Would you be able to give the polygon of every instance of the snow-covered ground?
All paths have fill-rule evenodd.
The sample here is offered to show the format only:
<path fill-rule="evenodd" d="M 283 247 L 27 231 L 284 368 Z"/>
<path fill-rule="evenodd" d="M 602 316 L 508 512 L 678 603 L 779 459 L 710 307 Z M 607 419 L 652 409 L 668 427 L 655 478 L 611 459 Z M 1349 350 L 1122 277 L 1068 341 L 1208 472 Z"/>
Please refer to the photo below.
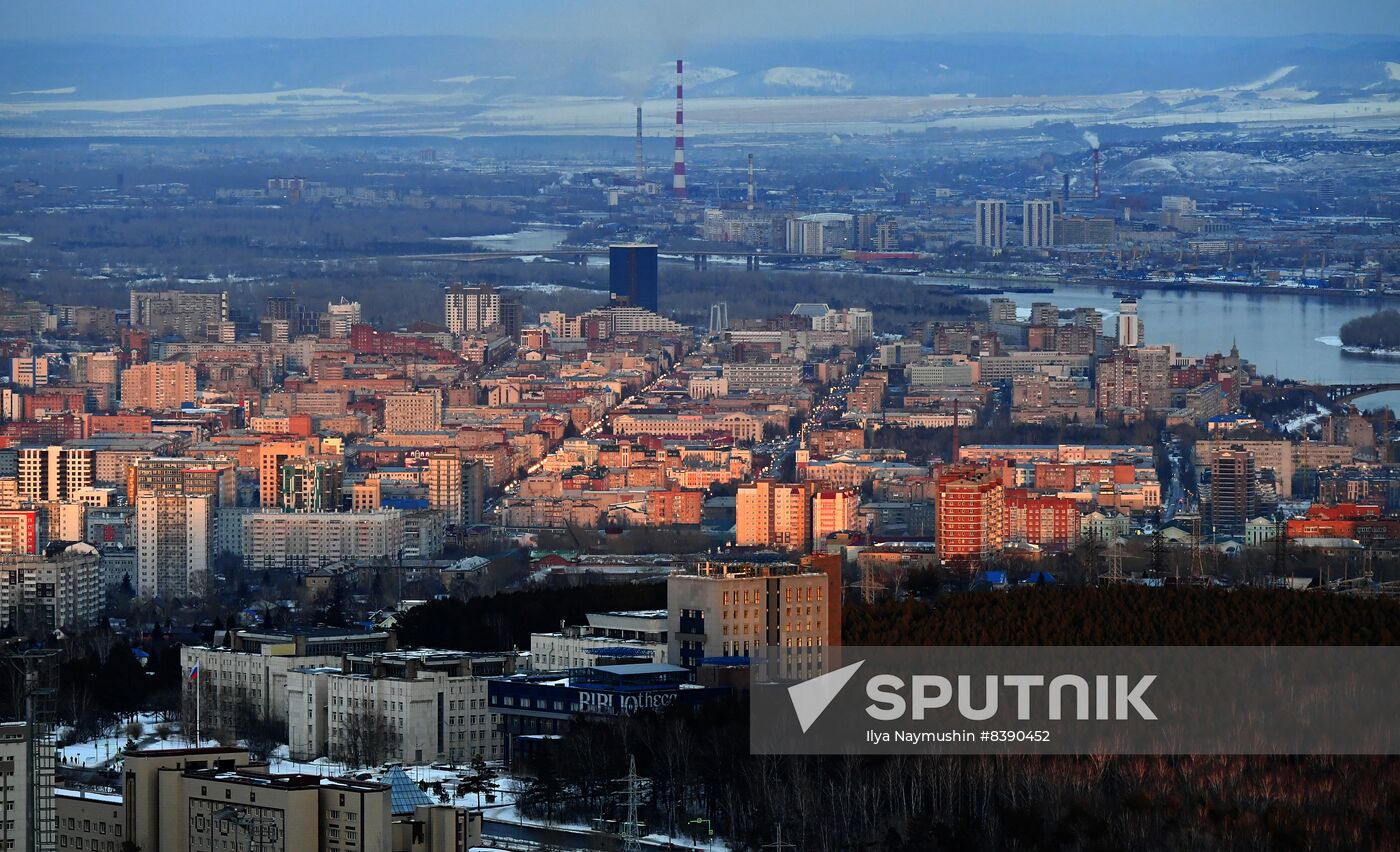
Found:
<path fill-rule="evenodd" d="M 459 807 L 482 811 L 486 819 L 522 825 L 541 826 L 567 831 L 592 832 L 592 826 L 579 822 L 553 822 L 523 814 L 517 806 L 517 799 L 527 781 L 502 773 L 496 780 L 495 801 L 489 801 L 474 794 L 456 796 L 458 782 L 472 773 L 469 767 L 400 765 L 414 782 L 427 783 L 427 793 L 437 799 L 432 785 L 440 783 L 447 796 L 447 802 Z M 60 748 L 60 764 L 71 767 L 121 769 L 121 751 L 127 746 L 126 722 L 114 726 L 102 736 Z M 324 758 L 309 762 L 290 760 L 286 746 L 277 749 L 269 763 L 269 771 L 274 774 L 301 774 L 325 777 L 354 776 L 379 781 L 388 767 L 358 768 Z M 160 719 L 154 714 L 141 714 L 135 718 L 146 728 L 138 743 L 142 749 L 170 749 L 189 748 L 195 745 L 182 735 L 179 723 L 172 723 L 172 734 L 163 740 L 154 734 Z M 673 839 L 663 834 L 651 834 L 644 839 L 665 844 Z M 694 846 L 696 841 L 689 838 L 674 838 L 681 846 Z M 729 847 L 715 842 L 704 848 L 725 852 Z M 204 740 L 198 744 L 203 747 L 219 746 L 216 740 Z"/>
<path fill-rule="evenodd" d="M 1330 410 L 1314 401 L 1310 401 L 1311 410 L 1300 413 L 1286 421 L 1280 423 L 1280 428 L 1285 432 L 1292 434 L 1309 432 L 1323 418 L 1331 414 Z"/>

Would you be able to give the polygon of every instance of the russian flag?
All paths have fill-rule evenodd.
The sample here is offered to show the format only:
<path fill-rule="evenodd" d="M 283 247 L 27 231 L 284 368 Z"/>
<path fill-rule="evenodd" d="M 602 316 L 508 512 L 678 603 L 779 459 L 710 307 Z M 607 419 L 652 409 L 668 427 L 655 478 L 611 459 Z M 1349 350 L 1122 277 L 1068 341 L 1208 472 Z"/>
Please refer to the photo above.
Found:
<path fill-rule="evenodd" d="M 190 672 L 189 679 L 192 680 L 198 680 L 199 676 L 199 666 L 197 662 L 192 668 Z"/>

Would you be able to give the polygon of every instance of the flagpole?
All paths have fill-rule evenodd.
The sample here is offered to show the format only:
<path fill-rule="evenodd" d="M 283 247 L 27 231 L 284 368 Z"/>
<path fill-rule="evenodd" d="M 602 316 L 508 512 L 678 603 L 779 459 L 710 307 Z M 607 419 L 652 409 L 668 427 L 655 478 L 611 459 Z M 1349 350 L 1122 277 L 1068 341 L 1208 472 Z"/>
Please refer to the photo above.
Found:
<path fill-rule="evenodd" d="M 200 711 L 201 713 L 201 706 L 202 680 L 196 663 L 195 673 L 196 695 L 196 725 L 194 747 L 198 748 L 202 737 Z"/>

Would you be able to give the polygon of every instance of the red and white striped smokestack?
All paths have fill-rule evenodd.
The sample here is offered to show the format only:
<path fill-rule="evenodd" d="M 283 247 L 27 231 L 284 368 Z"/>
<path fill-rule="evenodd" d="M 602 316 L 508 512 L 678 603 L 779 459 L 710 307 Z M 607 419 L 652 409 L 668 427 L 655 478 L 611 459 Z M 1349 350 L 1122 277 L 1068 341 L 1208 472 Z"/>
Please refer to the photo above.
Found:
<path fill-rule="evenodd" d="M 1095 146 L 1092 151 L 1093 173 L 1093 199 L 1100 199 L 1100 152 L 1099 147 Z"/>
<path fill-rule="evenodd" d="M 683 60 L 679 59 L 676 62 L 676 107 L 675 130 L 675 150 L 673 184 L 673 190 L 676 198 L 686 198 L 685 158 L 683 118 Z"/>

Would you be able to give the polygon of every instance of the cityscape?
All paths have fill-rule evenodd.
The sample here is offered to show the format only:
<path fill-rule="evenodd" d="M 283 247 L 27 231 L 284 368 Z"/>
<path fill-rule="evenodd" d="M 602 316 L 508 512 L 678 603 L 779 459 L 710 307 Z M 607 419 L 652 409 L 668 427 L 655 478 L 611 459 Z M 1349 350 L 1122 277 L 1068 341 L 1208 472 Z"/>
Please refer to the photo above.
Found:
<path fill-rule="evenodd" d="M 392 14 L 370 2 L 194 10 L 79 0 L 86 19 L 18 0 L 0 39 L 0 849 L 111 852 L 466 852 L 476 850 L 1386 849 L 1400 846 L 1395 753 L 1234 754 L 1006 752 L 782 753 L 752 740 L 759 687 L 799 691 L 847 671 L 855 649 L 1400 645 L 1400 27 L 1376 2 L 1243 4 L 1201 28 L 1209 2 L 1122 22 L 1079 0 L 1056 12 L 1031 0 L 996 0 L 1007 21 L 983 22 L 951 4 L 878 3 L 853 22 L 826 3 L 757 10 L 601 0 L 515 9 L 415 0 Z M 1389 667 L 1356 674 L 1379 688 Z"/>

